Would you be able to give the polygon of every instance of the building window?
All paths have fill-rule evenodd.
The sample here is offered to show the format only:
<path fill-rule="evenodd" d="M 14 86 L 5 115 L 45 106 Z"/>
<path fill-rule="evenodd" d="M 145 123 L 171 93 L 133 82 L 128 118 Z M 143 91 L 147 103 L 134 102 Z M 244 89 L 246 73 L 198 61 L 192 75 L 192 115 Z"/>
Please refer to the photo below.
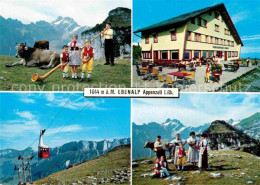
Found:
<path fill-rule="evenodd" d="M 207 28 L 207 20 L 203 20 L 202 24 L 204 24 L 202 26 L 206 28 Z"/>
<path fill-rule="evenodd" d="M 207 35 L 205 35 L 205 41 L 206 43 L 210 43 L 210 37 Z"/>
<path fill-rule="evenodd" d="M 154 43 L 158 43 L 158 34 L 156 33 L 157 34 L 153 34 L 153 39 Z"/>
<path fill-rule="evenodd" d="M 228 41 L 228 46 L 230 46 L 230 41 Z"/>
<path fill-rule="evenodd" d="M 229 50 L 228 55 L 229 59 L 231 56 L 231 52 Z"/>
<path fill-rule="evenodd" d="M 194 58 L 200 58 L 200 51 L 194 51 Z"/>
<path fill-rule="evenodd" d="M 195 24 L 195 18 L 191 18 L 191 23 L 194 24 Z"/>
<path fill-rule="evenodd" d="M 225 40 L 221 39 L 221 44 L 224 45 L 224 41 Z"/>
<path fill-rule="evenodd" d="M 171 51 L 171 60 L 178 60 L 179 58 L 179 51 Z"/>
<path fill-rule="evenodd" d="M 217 38 L 215 38 L 215 44 L 219 45 L 217 44 L 219 44 L 219 39 Z"/>
<path fill-rule="evenodd" d="M 217 19 L 221 18 L 219 16 L 219 13 L 217 12 L 215 12 L 215 18 Z"/>
<path fill-rule="evenodd" d="M 174 31 L 172 31 L 171 34 L 171 39 L 172 41 L 176 41 L 177 40 L 176 36 L 176 32 Z"/>
<path fill-rule="evenodd" d="M 234 47 L 234 41 L 231 41 L 231 46 Z"/>
<path fill-rule="evenodd" d="M 149 44 L 149 36 L 145 36 L 145 44 Z"/>
<path fill-rule="evenodd" d="M 191 32 L 189 31 L 187 31 L 187 36 L 186 40 L 189 40 L 190 42 L 191 38 Z"/>
<path fill-rule="evenodd" d="M 207 58 L 207 51 L 203 51 L 203 57 Z"/>
<path fill-rule="evenodd" d="M 211 36 L 211 41 L 212 45 L 214 42 L 214 38 L 215 37 Z"/>
<path fill-rule="evenodd" d="M 201 42 L 201 34 L 195 33 L 195 41 Z"/>
<path fill-rule="evenodd" d="M 222 58 L 222 51 L 217 51 L 216 55 L 220 58 Z"/>
<path fill-rule="evenodd" d="M 209 51 L 209 57 L 213 57 L 214 56 L 214 52 L 213 51 Z"/>
<path fill-rule="evenodd" d="M 228 29 L 224 29 L 225 36 L 226 35 L 230 35 L 230 31 Z"/>
<path fill-rule="evenodd" d="M 234 56 L 234 51 L 231 52 L 232 56 L 233 58 Z"/>
<path fill-rule="evenodd" d="M 188 60 L 191 59 L 190 53 L 192 52 L 188 51 L 185 51 L 184 56 L 184 60 Z"/>
<path fill-rule="evenodd" d="M 202 19 L 200 18 L 198 18 L 198 26 L 202 26 Z"/>
<path fill-rule="evenodd" d="M 215 24 L 215 31 L 218 32 L 219 32 L 219 25 Z"/>
<path fill-rule="evenodd" d="M 168 60 L 168 51 L 161 51 L 161 59 L 164 60 Z"/>
<path fill-rule="evenodd" d="M 239 52 L 235 51 L 235 57 L 238 57 L 238 53 Z"/>
<path fill-rule="evenodd" d="M 152 59 L 152 56 L 150 51 L 145 51 L 141 52 L 143 53 L 143 59 Z"/>

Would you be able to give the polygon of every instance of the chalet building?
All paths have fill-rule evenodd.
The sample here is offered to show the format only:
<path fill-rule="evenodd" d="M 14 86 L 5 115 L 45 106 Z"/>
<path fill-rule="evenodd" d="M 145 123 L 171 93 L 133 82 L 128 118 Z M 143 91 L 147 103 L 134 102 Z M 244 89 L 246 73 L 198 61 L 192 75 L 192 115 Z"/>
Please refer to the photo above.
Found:
<path fill-rule="evenodd" d="M 141 32 L 141 36 L 142 40 L 141 44 L 142 50 L 142 59 L 150 61 L 167 60 L 188 60 L 199 57 L 199 58 L 204 57 L 209 58 L 213 56 L 218 56 L 223 60 L 229 60 L 238 59 L 240 55 L 241 47 L 243 44 L 225 7 L 224 4 L 219 4 L 214 6 L 206 8 L 189 13 L 181 15 L 135 31 L 134 33 Z"/>

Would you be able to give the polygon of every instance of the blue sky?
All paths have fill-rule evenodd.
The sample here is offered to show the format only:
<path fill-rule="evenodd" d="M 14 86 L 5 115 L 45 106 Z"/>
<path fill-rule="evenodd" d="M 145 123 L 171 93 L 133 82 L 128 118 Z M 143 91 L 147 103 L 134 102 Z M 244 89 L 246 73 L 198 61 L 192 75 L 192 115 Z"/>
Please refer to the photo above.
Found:
<path fill-rule="evenodd" d="M 133 31 L 170 18 L 193 11 L 203 8 L 215 5 L 220 3 L 224 3 L 231 18 L 244 44 L 244 47 L 242 47 L 241 56 L 239 57 L 256 57 L 260 58 L 260 0 L 249 0 L 245 1 L 241 0 L 133 0 Z M 133 36 L 133 42 L 135 43 L 140 42 L 140 38 L 134 35 Z"/>
<path fill-rule="evenodd" d="M 101 98 L 92 99 L 84 98 L 82 93 L 54 93 L 0 93 L 0 100 L 1 104 L 0 109 L 0 150 L 8 148 L 17 149 L 23 149 L 27 147 L 36 139 L 38 140 L 32 146 L 35 150 L 38 145 L 39 130 L 45 128 L 49 125 L 44 138 L 45 144 L 51 147 L 59 146 L 70 141 L 89 140 L 97 140 L 130 137 L 130 99 L 99 99 Z M 61 130 L 62 127 L 70 121 L 74 116 L 75 118 L 68 125 Z M 61 109 L 68 99 L 70 100 L 65 108 Z M 79 115 L 79 112 L 86 104 L 87 106 Z M 58 116 L 57 113 L 61 110 L 62 110 Z M 54 121 L 50 125 L 52 118 Z M 51 141 L 48 140 L 54 137 Z M 61 131 L 57 134 L 60 129 Z"/>
<path fill-rule="evenodd" d="M 228 119 L 240 120 L 248 117 L 252 115 L 257 112 L 260 112 L 260 94 L 226 94 L 220 93 L 216 94 L 206 93 L 208 94 L 198 93 L 181 93 L 180 98 L 174 99 L 133 99 L 132 106 L 132 121 L 137 124 L 141 124 L 146 123 L 153 121 L 160 123 L 164 122 L 167 118 L 180 120 L 185 126 L 197 126 L 217 120 L 230 120 Z"/>

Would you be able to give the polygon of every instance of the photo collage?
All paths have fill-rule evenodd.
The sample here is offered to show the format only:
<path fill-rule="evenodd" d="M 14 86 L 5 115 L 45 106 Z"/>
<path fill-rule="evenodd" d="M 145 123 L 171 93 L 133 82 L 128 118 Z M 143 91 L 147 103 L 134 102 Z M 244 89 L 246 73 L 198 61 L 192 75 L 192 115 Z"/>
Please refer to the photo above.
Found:
<path fill-rule="evenodd" d="M 240 0 L 78 0 L 0 0 L 0 185 L 111 185 L 115 184 L 136 185 L 260 185 L 260 0 Z"/>

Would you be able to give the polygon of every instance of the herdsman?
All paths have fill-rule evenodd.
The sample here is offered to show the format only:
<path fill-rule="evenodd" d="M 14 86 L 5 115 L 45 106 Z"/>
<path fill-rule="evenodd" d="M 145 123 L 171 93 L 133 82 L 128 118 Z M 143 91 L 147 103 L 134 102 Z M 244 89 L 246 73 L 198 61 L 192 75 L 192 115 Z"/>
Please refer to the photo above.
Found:
<path fill-rule="evenodd" d="M 83 81 L 84 80 L 84 76 L 86 72 L 87 74 L 87 81 L 90 81 L 90 77 L 92 72 L 93 67 L 94 53 L 95 53 L 93 48 L 92 48 L 90 44 L 91 44 L 91 41 L 87 39 L 85 42 L 85 46 L 82 54 L 82 72 L 80 81 Z"/>
<path fill-rule="evenodd" d="M 109 65 L 114 66 L 114 49 L 113 36 L 114 32 L 112 28 L 111 30 L 111 23 L 107 22 L 109 23 L 106 23 L 106 27 L 104 32 L 100 35 L 103 37 L 104 37 L 104 43 L 105 51 L 106 63 L 103 65 Z"/>

